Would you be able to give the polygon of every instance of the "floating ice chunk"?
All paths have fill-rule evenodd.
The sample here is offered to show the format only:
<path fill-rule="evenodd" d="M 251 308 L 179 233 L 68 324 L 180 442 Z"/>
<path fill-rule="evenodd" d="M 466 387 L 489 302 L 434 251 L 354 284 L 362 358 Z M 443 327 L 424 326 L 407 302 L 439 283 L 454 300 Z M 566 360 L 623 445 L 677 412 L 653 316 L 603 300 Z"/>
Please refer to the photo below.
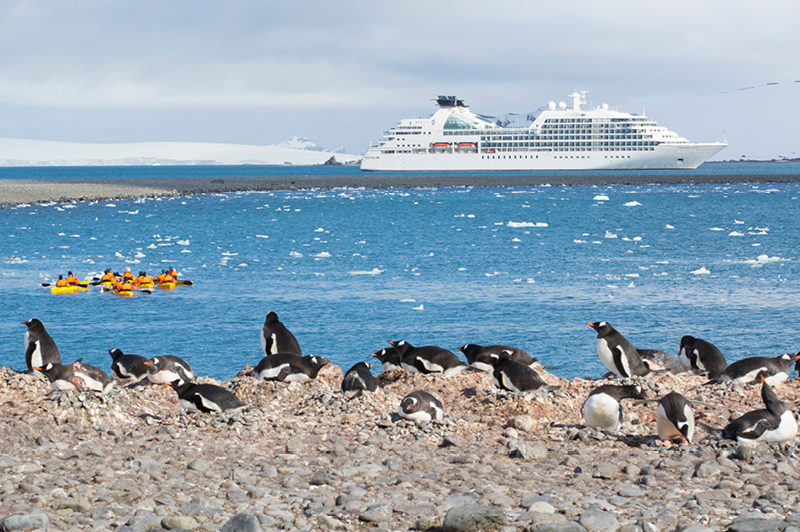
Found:
<path fill-rule="evenodd" d="M 742 221 L 741 221 L 734 219 L 734 224 L 743 224 L 746 222 Z"/>
<path fill-rule="evenodd" d="M 412 298 L 405 298 L 400 300 L 398 301 L 400 302 L 407 303 L 411 302 L 410 303 L 416 302 L 416 300 Z"/>
<path fill-rule="evenodd" d="M 258 238 L 269 238 L 268 235 L 260 235 L 256 234 L 258 235 L 254 235 Z"/>
<path fill-rule="evenodd" d="M 528 284 L 534 284 L 535 282 L 536 281 L 532 278 L 528 278 L 527 281 Z"/>
<path fill-rule="evenodd" d="M 724 231 L 724 229 L 722 228 L 717 227 L 713 227 L 709 229 L 712 231 Z"/>
<path fill-rule="evenodd" d="M 118 258 L 124 258 L 124 254 L 123 256 L 120 252 L 115 252 L 115 256 Z"/>
<path fill-rule="evenodd" d="M 467 218 L 475 218 L 475 215 L 474 214 L 471 214 L 467 215 Z"/>
<path fill-rule="evenodd" d="M 606 230 L 604 237 L 605 238 L 610 239 L 614 239 L 618 238 L 617 234 L 611 233 L 610 231 Z"/>
<path fill-rule="evenodd" d="M 633 238 L 633 241 L 637 241 L 637 242 L 642 240 L 642 237 L 638 236 Z"/>
<path fill-rule="evenodd" d="M 289 255 L 292 257 L 297 258 L 303 257 L 303 254 L 300 253 L 295 251 L 291 251 Z"/>
<path fill-rule="evenodd" d="M 151 243 L 148 247 L 147 245 L 147 249 L 157 249 L 157 246 L 155 244 Z"/>
<path fill-rule="evenodd" d="M 606 195 L 601 195 L 603 194 L 594 196 L 593 200 L 598 201 L 608 201 L 609 199 L 610 198 Z"/>
<path fill-rule="evenodd" d="M 521 240 L 520 239 L 515 237 L 516 238 L 512 239 L 512 242 L 521 242 Z"/>
<path fill-rule="evenodd" d="M 382 273 L 386 270 L 381 270 L 377 268 L 373 268 L 372 270 L 368 271 L 349 271 L 348 273 L 351 275 L 377 275 Z"/>
<path fill-rule="evenodd" d="M 697 275 L 707 275 L 711 273 L 707 268 L 703 267 L 702 267 L 698 269 L 690 272 L 691 273 Z"/>
<path fill-rule="evenodd" d="M 191 251 L 187 249 L 183 249 L 185 250 L 181 250 L 181 253 L 191 253 Z"/>
<path fill-rule="evenodd" d="M 584 244 L 588 242 L 584 240 L 574 239 L 573 242 L 579 244 Z"/>
<path fill-rule="evenodd" d="M 320 228 L 317 229 L 313 232 L 324 232 L 324 229 L 320 227 Z"/>
<path fill-rule="evenodd" d="M 135 255 L 136 258 L 144 258 L 146 255 L 139 251 L 137 251 L 137 253 Z"/>
<path fill-rule="evenodd" d="M 459 270 L 457 271 L 467 271 L 467 268 L 463 267 L 461 267 L 457 269 Z"/>
<path fill-rule="evenodd" d="M 729 233 L 729 236 L 744 236 L 744 234 L 740 232 L 736 231 L 731 231 L 733 232 Z"/>
<path fill-rule="evenodd" d="M 630 288 L 635 288 L 635 284 L 632 280 L 631 283 L 627 286 Z"/>
<path fill-rule="evenodd" d="M 674 226 L 670 225 L 671 224 L 666 224 L 666 229 L 674 229 Z"/>
<path fill-rule="evenodd" d="M 413 307 L 412 310 L 416 310 L 420 311 L 424 310 L 424 306 L 425 305 L 421 304 L 417 307 Z"/>
<path fill-rule="evenodd" d="M 630 278 L 635 278 L 640 277 L 640 274 L 636 273 L 631 273 L 633 274 L 626 274 L 623 276 Z"/>
<path fill-rule="evenodd" d="M 313 256 L 316 256 L 314 257 L 327 258 L 333 256 L 328 252 L 321 252 Z"/>
<path fill-rule="evenodd" d="M 548 223 L 539 222 L 535 223 L 529 222 L 515 222 L 509 221 L 506 225 L 513 228 L 530 227 L 548 227 Z"/>
<path fill-rule="evenodd" d="M 188 240 L 180 240 L 176 243 L 179 245 L 186 246 L 190 245 L 190 241 Z"/>
<path fill-rule="evenodd" d="M 236 256 L 239 254 L 237 253 L 227 252 L 223 252 L 222 255 L 223 256 L 231 257 L 232 256 Z"/>
<path fill-rule="evenodd" d="M 642 204 L 637 201 L 632 201 L 624 204 L 624 206 L 629 207 L 638 206 L 642 206 L 640 205 Z"/>
<path fill-rule="evenodd" d="M 104 205 L 107 207 L 116 207 L 116 205 L 112 203 Z"/>

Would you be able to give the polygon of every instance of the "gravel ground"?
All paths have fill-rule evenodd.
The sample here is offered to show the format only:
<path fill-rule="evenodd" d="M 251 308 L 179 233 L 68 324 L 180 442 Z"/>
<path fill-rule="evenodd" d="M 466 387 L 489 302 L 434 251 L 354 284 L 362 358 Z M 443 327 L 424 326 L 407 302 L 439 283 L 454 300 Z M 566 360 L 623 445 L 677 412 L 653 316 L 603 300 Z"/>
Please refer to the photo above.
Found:
<path fill-rule="evenodd" d="M 0 179 L 0 205 L 31 203 L 85 201 L 185 195 L 197 193 L 304 189 L 319 188 L 402 188 L 425 187 L 492 186 L 579 185 L 642 184 L 742 183 L 757 182 L 799 182 L 800 175 L 716 175 L 712 176 L 678 175 L 643 176 L 634 173 L 628 174 L 588 176 L 574 176 L 557 174 L 532 176 L 520 174 L 502 176 L 488 175 L 466 175 L 455 173 L 432 175 L 423 175 L 412 173 L 401 175 L 385 175 L 367 172 L 354 176 L 295 176 L 178 178 L 158 179 L 152 178 L 128 179 L 86 180 L 74 179 L 48 180 Z"/>
<path fill-rule="evenodd" d="M 469 372 L 451 379 L 402 373 L 382 373 L 380 392 L 357 397 L 340 393 L 341 369 L 328 364 L 316 380 L 304 385 L 260 382 L 242 373 L 230 381 L 218 383 L 235 393 L 249 408 L 236 414 L 183 413 L 170 387 L 121 383 L 108 395 L 52 391 L 44 378 L 0 367 L 0 520 L 7 530 L 22 529 L 139 531 L 169 529 L 212 530 L 333 530 L 385 532 L 399 530 L 566 532 L 636 532 L 732 530 L 800 532 L 800 475 L 797 443 L 745 448 L 700 430 L 694 443 L 665 448 L 655 439 L 655 405 L 626 406 L 626 422 L 618 435 L 584 428 L 579 407 L 597 381 L 575 379 L 568 381 L 543 373 L 546 382 L 562 387 L 547 394 L 516 395 L 496 390 L 488 374 Z M 666 375 L 640 380 L 654 398 L 674 389 L 711 405 L 697 408 L 697 415 L 714 427 L 761 404 L 758 386 L 694 388 L 704 381 L 699 377 Z M 402 396 L 420 388 L 436 394 L 445 406 L 445 420 L 419 426 L 399 419 L 395 414 Z M 777 394 L 796 408 L 797 378 L 775 387 Z"/>

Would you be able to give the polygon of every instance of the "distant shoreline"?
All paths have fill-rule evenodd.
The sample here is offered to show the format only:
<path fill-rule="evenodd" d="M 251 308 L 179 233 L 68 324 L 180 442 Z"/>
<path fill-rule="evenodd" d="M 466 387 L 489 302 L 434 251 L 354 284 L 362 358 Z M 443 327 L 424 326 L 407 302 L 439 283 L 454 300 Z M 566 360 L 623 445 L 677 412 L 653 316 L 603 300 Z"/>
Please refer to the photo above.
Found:
<path fill-rule="evenodd" d="M 468 175 L 459 173 L 425 174 L 397 174 L 365 173 L 356 175 L 332 176 L 271 176 L 139 178 L 93 179 L 0 179 L 0 206 L 37 203 L 132 199 L 143 197 L 160 197 L 181 196 L 202 193 L 223 193 L 251 191 L 352 188 L 443 188 L 481 186 L 501 187 L 613 185 L 739 183 L 789 183 L 800 182 L 800 174 L 768 175 L 753 174 L 699 175 L 694 174 L 646 175 L 627 173 L 608 175 L 563 175 L 556 172 L 548 175 L 491 175 Z"/>

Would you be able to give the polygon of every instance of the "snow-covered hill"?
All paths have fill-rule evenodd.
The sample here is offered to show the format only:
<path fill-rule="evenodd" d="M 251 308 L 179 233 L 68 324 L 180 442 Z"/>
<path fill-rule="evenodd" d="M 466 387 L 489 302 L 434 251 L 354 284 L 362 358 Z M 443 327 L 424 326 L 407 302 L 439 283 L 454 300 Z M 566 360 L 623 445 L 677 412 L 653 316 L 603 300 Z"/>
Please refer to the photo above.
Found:
<path fill-rule="evenodd" d="M 0 138 L 0 166 L 121 166 L 144 165 L 211 165 L 215 164 L 234 165 L 242 164 L 293 165 L 322 165 L 334 156 L 338 163 L 353 164 L 360 160 L 360 156 L 327 151 L 304 137 L 294 137 L 277 145 L 264 146 L 191 142 L 152 142 L 113 144 L 80 143 Z"/>

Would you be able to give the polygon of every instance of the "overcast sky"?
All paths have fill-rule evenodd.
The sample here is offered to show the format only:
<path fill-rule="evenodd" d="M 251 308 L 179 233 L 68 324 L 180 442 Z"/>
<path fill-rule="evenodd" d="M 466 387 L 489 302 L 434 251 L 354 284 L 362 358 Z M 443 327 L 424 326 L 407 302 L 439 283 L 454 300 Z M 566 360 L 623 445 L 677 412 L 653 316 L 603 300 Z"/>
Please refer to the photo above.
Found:
<path fill-rule="evenodd" d="M 591 103 L 647 115 L 693 141 L 729 140 L 730 146 L 716 158 L 800 156 L 800 30 L 800 4 L 797 0 L 746 2 L 732 0 L 651 2 L 609 0 L 602 2 L 471 1 L 338 2 L 217 0 L 169 1 L 4 1 L 0 5 L 0 137 L 85 142 L 194 141 L 273 145 L 293 136 L 304 136 L 331 150 L 344 145 L 349 153 L 363 152 L 371 141 L 402 118 L 430 115 L 435 109 L 431 100 L 438 94 L 456 94 L 476 112 L 490 115 L 531 112 L 551 101 L 567 100 L 573 89 L 588 90 Z"/>

